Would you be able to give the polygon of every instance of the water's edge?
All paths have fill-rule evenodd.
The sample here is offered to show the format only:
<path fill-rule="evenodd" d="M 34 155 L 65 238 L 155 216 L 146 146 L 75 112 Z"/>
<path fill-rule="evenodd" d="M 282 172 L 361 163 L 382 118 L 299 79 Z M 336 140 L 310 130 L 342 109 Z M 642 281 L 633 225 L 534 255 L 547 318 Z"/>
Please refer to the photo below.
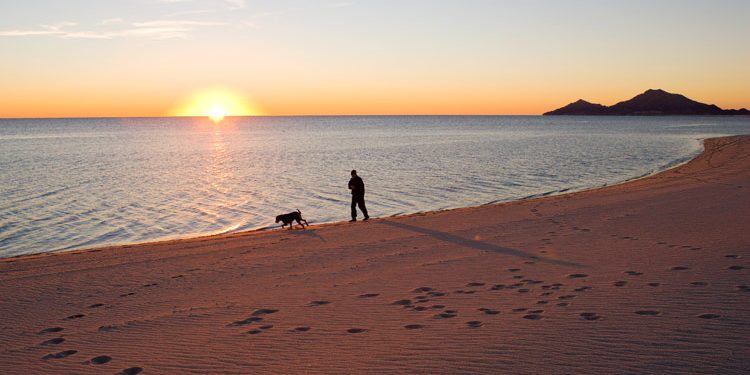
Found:
<path fill-rule="evenodd" d="M 681 156 L 658 168 L 634 177 L 629 177 L 613 183 L 589 186 L 570 187 L 518 198 L 501 199 L 477 205 L 465 206 L 452 206 L 433 210 L 409 212 L 385 216 L 389 218 L 406 217 L 428 213 L 449 211 L 459 209 L 463 209 L 493 205 L 507 204 L 513 202 L 532 200 L 552 196 L 571 194 L 617 186 L 638 180 L 648 178 L 682 166 L 696 159 L 705 152 L 705 141 L 713 138 L 700 138 L 695 140 L 699 148 L 695 151 L 685 156 Z M 213 237 L 230 234 L 257 233 L 280 229 L 280 226 L 263 226 L 255 228 L 238 230 L 223 230 L 206 233 L 196 233 L 182 234 L 141 242 L 117 242 L 90 247 L 86 247 L 71 249 L 45 251 L 28 254 L 22 254 L 5 257 L 0 256 L 0 259 L 14 259 L 64 253 L 78 253 L 115 248 L 126 246 L 138 246 L 184 240 L 190 240 Z M 337 221 L 329 221 L 313 222 L 309 225 L 313 227 L 324 225 L 346 223 L 346 219 Z"/>

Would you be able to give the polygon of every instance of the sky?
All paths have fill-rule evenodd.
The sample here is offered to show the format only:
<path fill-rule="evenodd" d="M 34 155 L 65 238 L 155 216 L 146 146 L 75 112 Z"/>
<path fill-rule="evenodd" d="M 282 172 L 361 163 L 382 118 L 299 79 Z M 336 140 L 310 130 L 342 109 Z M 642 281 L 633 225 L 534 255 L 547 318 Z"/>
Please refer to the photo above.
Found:
<path fill-rule="evenodd" d="M 0 4 L 0 117 L 74 117 L 202 115 L 209 110 L 201 100 L 217 100 L 227 115 L 503 114 L 536 115 L 582 98 L 609 106 L 651 88 L 659 88 L 724 108 L 750 107 L 750 1 L 742 0 L 367 0 L 3 0 Z"/>

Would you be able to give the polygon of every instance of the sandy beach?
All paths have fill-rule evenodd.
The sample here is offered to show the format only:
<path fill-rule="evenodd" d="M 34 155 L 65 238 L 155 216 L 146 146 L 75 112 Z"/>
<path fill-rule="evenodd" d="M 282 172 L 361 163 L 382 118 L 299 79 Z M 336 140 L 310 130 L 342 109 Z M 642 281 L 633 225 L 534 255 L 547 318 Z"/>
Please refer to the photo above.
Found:
<path fill-rule="evenodd" d="M 0 372 L 19 374 L 165 374 L 188 373 L 262 374 L 354 374 L 415 373 L 432 374 L 667 373 L 746 374 L 750 370 L 750 135 L 706 140 L 704 153 L 686 164 L 649 177 L 606 188 L 514 202 L 358 222 L 319 225 L 304 229 L 263 231 L 0 260 Z"/>

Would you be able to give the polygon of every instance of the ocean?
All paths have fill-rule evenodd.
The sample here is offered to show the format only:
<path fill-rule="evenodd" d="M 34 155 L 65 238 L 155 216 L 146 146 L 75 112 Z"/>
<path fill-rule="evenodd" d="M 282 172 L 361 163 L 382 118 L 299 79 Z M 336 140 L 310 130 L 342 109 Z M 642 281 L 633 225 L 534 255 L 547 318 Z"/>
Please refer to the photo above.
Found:
<path fill-rule="evenodd" d="M 347 186 L 350 170 L 356 169 L 366 184 L 366 201 L 371 216 L 380 217 L 501 202 L 613 184 L 653 173 L 690 159 L 701 151 L 701 138 L 750 133 L 750 117 L 557 117 L 523 116 L 339 116 L 333 117 L 232 117 L 218 123 L 199 118 L 0 119 L 0 257 L 151 241 L 239 231 L 275 228 L 274 216 L 299 209 L 311 224 L 349 220 L 350 195 Z"/>

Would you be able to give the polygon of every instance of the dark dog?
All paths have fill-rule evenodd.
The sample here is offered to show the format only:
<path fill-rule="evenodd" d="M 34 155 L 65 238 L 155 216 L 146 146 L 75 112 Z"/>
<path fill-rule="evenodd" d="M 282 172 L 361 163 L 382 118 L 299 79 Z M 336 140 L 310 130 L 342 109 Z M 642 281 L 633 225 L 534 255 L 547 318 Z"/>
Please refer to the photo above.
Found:
<path fill-rule="evenodd" d="M 309 225 L 306 220 L 301 217 L 301 212 L 298 208 L 297 211 L 286 214 L 276 216 L 275 223 L 283 222 L 282 227 L 289 225 L 289 229 L 292 229 L 293 223 L 296 219 L 297 224 L 300 224 L 304 229 L 305 225 Z"/>

